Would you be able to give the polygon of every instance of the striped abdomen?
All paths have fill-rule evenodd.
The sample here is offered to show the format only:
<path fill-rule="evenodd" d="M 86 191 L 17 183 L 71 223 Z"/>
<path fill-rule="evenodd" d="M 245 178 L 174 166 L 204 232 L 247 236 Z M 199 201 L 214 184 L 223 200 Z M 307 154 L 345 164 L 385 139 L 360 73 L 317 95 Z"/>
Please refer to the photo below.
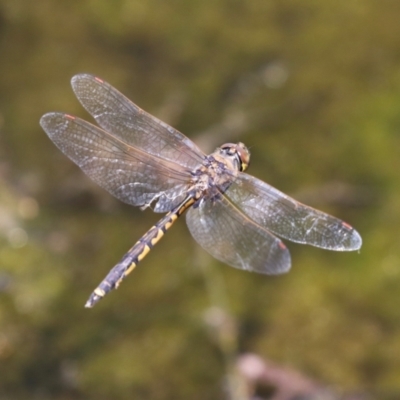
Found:
<path fill-rule="evenodd" d="M 118 264 L 113 267 L 106 277 L 93 292 L 84 306 L 90 308 L 92 307 L 109 292 L 115 288 L 117 288 L 122 281 L 137 265 L 150 251 L 157 242 L 163 237 L 166 232 L 183 213 L 188 208 L 196 201 L 192 197 L 188 197 L 178 206 L 163 217 L 158 223 L 148 230 L 130 250 L 126 253 Z"/>

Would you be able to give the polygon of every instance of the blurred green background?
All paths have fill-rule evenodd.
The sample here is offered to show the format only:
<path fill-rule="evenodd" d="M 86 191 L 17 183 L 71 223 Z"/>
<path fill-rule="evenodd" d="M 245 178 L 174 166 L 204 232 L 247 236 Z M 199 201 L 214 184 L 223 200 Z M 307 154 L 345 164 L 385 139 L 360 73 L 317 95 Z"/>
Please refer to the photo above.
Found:
<path fill-rule="evenodd" d="M 400 234 L 400 2 L 393 0 L 301 0 L 202 0 L 34 1 L 0 0 L 0 399 L 230 399 L 228 383 L 238 355 L 249 352 L 298 371 L 338 391 L 371 393 L 379 398 L 400 396 Z M 64 111 L 90 119 L 72 93 L 68 80 L 79 72 L 91 72 L 110 82 L 138 105 L 184 132 L 207 152 L 223 142 L 244 141 L 252 151 L 252 164 L 248 172 L 302 201 L 346 220 L 360 232 L 364 242 L 360 253 L 335 253 L 289 243 L 293 266 L 291 273 L 273 278 L 232 269 L 207 256 L 191 238 L 182 218 L 123 285 L 90 311 L 82 307 L 90 293 L 125 252 L 161 216 L 124 205 L 96 186 L 52 144 L 38 124 L 41 115 L 49 111 Z"/>

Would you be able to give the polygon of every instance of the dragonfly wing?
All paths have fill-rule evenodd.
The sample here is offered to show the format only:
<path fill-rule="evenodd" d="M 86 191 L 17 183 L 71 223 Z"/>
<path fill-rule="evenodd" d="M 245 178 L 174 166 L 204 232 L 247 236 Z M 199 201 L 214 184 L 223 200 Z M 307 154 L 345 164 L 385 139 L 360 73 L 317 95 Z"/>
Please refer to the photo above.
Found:
<path fill-rule="evenodd" d="M 350 251 L 359 249 L 362 243 L 362 239 L 356 230 L 346 223 L 332 216 L 296 201 L 278 190 L 262 181 L 242 172 L 224 194 L 230 199 L 247 215 L 254 221 L 279 236 L 292 241 L 331 250 L 344 251 Z"/>
<path fill-rule="evenodd" d="M 200 149 L 190 140 L 180 132 L 141 109 L 113 87 L 99 78 L 86 74 L 82 74 L 72 77 L 71 85 L 78 99 L 84 107 L 96 120 L 103 129 L 112 133 L 128 144 L 138 148 L 146 152 L 164 159 L 192 169 L 202 163 L 204 155 Z"/>
<path fill-rule="evenodd" d="M 148 206 L 152 203 L 155 212 L 164 212 L 168 211 L 181 202 L 185 197 L 190 176 L 190 172 L 177 164 L 156 158 L 131 146 L 119 138 L 81 119 L 61 113 L 47 113 L 41 119 L 40 124 L 48 135 L 58 148 L 81 168 L 84 172 L 98 184 L 122 201 L 135 206 Z"/>
<path fill-rule="evenodd" d="M 231 203 L 228 199 L 221 195 L 217 201 L 205 200 L 189 209 L 186 216 L 187 225 L 194 239 L 208 252 L 215 258 L 236 268 L 266 274 L 278 274 L 286 272 L 290 269 L 291 263 L 290 255 L 288 250 L 281 240 L 246 216 Z"/>

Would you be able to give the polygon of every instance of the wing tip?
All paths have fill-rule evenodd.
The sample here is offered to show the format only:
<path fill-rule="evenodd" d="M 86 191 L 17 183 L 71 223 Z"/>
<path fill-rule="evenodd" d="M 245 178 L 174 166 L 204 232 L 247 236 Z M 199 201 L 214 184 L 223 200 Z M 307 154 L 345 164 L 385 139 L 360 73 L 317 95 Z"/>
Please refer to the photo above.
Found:
<path fill-rule="evenodd" d="M 349 239 L 349 245 L 346 249 L 346 250 L 353 251 L 359 250 L 362 246 L 362 239 L 360 234 L 355 230 L 353 230 Z"/>
<path fill-rule="evenodd" d="M 87 73 L 80 73 L 75 75 L 71 78 L 71 82 L 72 86 L 75 82 L 81 81 L 79 80 L 90 79 L 94 79 L 95 77 L 94 75 Z"/>
<path fill-rule="evenodd" d="M 289 250 L 283 242 L 280 242 L 279 245 L 282 251 L 281 262 L 279 263 L 279 267 L 274 274 L 282 274 L 287 273 L 290 271 L 291 267 L 291 256 Z"/>
<path fill-rule="evenodd" d="M 71 79 L 71 86 L 75 94 L 79 92 L 80 86 L 83 82 L 88 81 L 96 81 L 101 84 L 104 84 L 104 81 L 100 78 L 99 78 L 94 75 L 87 73 L 82 73 L 74 75 Z"/>
<path fill-rule="evenodd" d="M 50 136 L 51 130 L 49 126 L 53 120 L 59 116 L 60 116 L 61 113 L 57 112 L 50 112 L 45 114 L 40 118 L 39 123 L 43 130 Z"/>
<path fill-rule="evenodd" d="M 48 120 L 49 116 L 53 113 L 47 113 L 45 114 L 40 118 L 39 123 L 41 127 L 45 130 L 47 125 Z"/>
<path fill-rule="evenodd" d="M 345 233 L 343 242 L 342 243 L 342 248 L 337 249 L 339 250 L 348 251 L 355 251 L 360 249 L 362 245 L 362 239 L 360 234 L 351 226 L 345 222 L 342 221 L 342 228 L 344 228 Z"/>
<path fill-rule="evenodd" d="M 271 247 L 265 266 L 263 270 L 255 270 L 255 272 L 263 273 L 269 275 L 278 275 L 286 273 L 290 271 L 291 267 L 291 256 L 289 250 L 285 244 L 280 240 L 276 242 L 276 246 Z"/>

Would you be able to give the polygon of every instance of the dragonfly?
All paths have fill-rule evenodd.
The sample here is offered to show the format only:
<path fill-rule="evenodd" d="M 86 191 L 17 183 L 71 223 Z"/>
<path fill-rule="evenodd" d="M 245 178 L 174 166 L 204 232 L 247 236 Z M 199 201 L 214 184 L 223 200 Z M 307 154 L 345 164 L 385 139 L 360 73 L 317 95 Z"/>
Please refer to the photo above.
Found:
<path fill-rule="evenodd" d="M 193 238 L 216 259 L 238 269 L 265 274 L 279 274 L 287 272 L 291 267 L 291 257 L 288 249 L 280 238 L 329 250 L 342 251 L 358 250 L 362 244 L 361 236 L 354 228 L 339 219 L 297 201 L 264 182 L 246 173 L 250 160 L 250 152 L 243 143 L 225 143 L 208 156 L 200 150 L 196 144 L 177 130 L 141 109 L 104 80 L 90 74 L 80 74 L 73 77 L 71 82 L 74 93 L 82 105 L 94 118 L 98 126 L 66 113 L 53 112 L 43 115 L 40 121 L 41 126 L 58 148 L 82 169 L 92 180 L 123 202 L 145 209 L 149 207 L 156 213 L 166 213 L 163 218 L 145 233 L 112 269 L 90 296 L 84 307 L 91 308 L 110 291 L 117 287 L 148 253 L 186 210 L 186 223 Z"/>

